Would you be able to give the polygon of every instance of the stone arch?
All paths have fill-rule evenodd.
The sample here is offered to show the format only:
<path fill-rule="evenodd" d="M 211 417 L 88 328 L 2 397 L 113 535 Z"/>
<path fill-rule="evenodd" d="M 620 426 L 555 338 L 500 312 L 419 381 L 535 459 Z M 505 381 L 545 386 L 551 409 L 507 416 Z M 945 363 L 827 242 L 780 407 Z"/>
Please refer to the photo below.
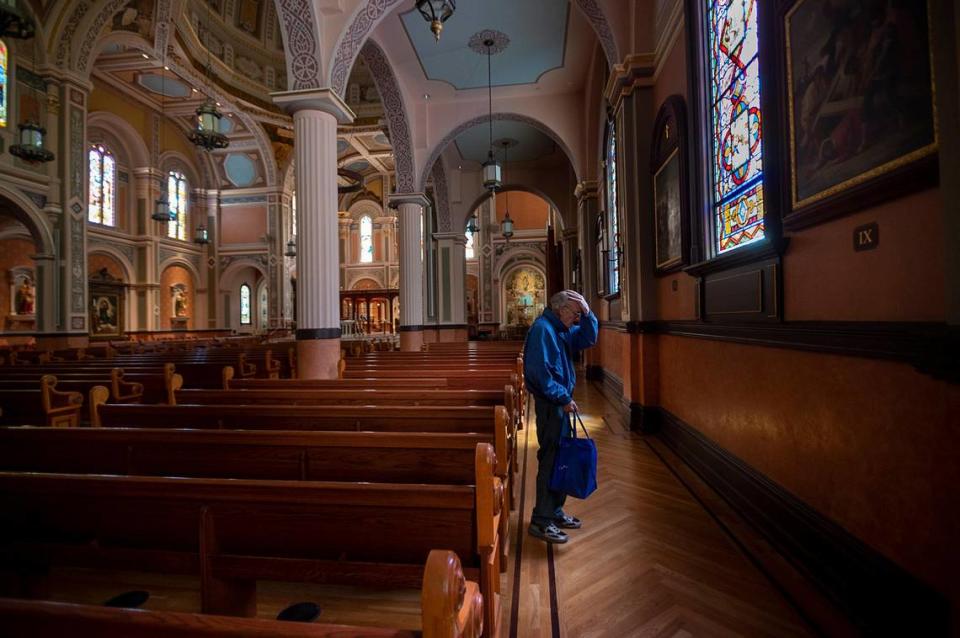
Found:
<path fill-rule="evenodd" d="M 552 207 L 556 210 L 560 210 L 556 203 L 552 198 L 539 188 L 520 184 L 504 184 L 498 192 L 502 193 L 510 191 L 514 192 L 518 191 L 525 192 L 535 195 L 546 201 Z M 467 217 L 461 220 L 460 226 L 465 227 L 467 221 L 474 211 L 490 198 L 490 193 L 483 193 L 476 198 L 467 209 Z M 562 218 L 562 215 L 556 215 L 561 225 L 561 231 L 565 226 L 565 222 Z"/>
<path fill-rule="evenodd" d="M 122 272 L 122 277 L 127 284 L 136 282 L 135 275 L 136 269 L 127 257 L 123 253 L 112 246 L 102 243 L 98 243 L 90 246 L 87 253 L 88 257 L 95 255 L 103 255 L 115 260 L 120 267 Z M 89 276 L 94 273 L 88 273 Z"/>
<path fill-rule="evenodd" d="M 183 154 L 175 150 L 169 150 L 161 154 L 157 167 L 164 175 L 171 170 L 181 170 L 184 174 L 190 186 L 191 190 L 201 188 L 217 188 L 217 183 L 205 179 L 207 175 L 201 175 L 201 171 L 197 168 L 196 164 Z"/>
<path fill-rule="evenodd" d="M 132 169 L 150 167 L 150 154 L 145 142 L 133 126 L 128 122 L 114 113 L 103 111 L 96 111 L 88 114 L 87 119 L 87 134 L 88 142 L 94 141 L 97 135 L 95 131 L 101 131 L 120 145 Z"/>
<path fill-rule="evenodd" d="M 179 255 L 174 255 L 164 260 L 160 265 L 159 270 L 160 275 L 167 269 L 172 266 L 180 266 L 189 271 L 193 279 L 194 288 L 199 287 L 201 280 L 202 282 L 201 274 L 197 267 L 189 260 Z"/>
<path fill-rule="evenodd" d="M 505 260 L 500 265 L 497 271 L 497 299 L 498 305 L 497 312 L 500 318 L 500 325 L 507 325 L 506 306 L 506 286 L 510 279 L 518 270 L 525 269 L 534 270 L 542 276 L 544 281 L 544 300 L 546 304 L 546 269 L 541 257 L 531 251 L 522 250 Z"/>
<path fill-rule="evenodd" d="M 437 160 L 431 172 L 434 189 L 434 194 L 437 211 L 437 229 L 441 232 L 451 232 L 452 225 L 451 221 L 448 190 L 444 164 L 442 160 Z M 425 182 L 421 191 L 425 191 L 426 185 Z"/>
<path fill-rule="evenodd" d="M 456 139 L 459 135 L 473 127 L 489 121 L 489 115 L 480 115 L 469 119 L 457 125 L 450 131 L 435 145 L 424 166 L 419 182 L 421 192 L 425 187 L 427 179 L 432 173 L 434 164 L 439 163 L 438 159 L 446 147 Z M 552 139 L 563 151 L 574 170 L 578 182 L 582 173 L 581 168 L 575 156 L 562 138 L 554 132 L 552 128 L 535 118 L 517 113 L 493 113 L 493 121 L 510 121 L 524 123 L 540 131 Z"/>
<path fill-rule="evenodd" d="M 349 208 L 348 211 L 355 222 L 365 215 L 369 215 L 374 220 L 379 217 L 383 217 L 385 213 L 382 207 L 371 199 L 365 199 L 354 202 Z"/>
<path fill-rule="evenodd" d="M 364 273 L 356 276 L 352 279 L 347 289 L 350 290 L 360 290 L 364 289 L 373 290 L 386 288 L 383 282 L 377 275 L 369 273 Z M 363 282 L 368 282 L 372 282 L 372 285 L 367 285 L 363 288 L 357 287 Z"/>
<path fill-rule="evenodd" d="M 56 249 L 51 228 L 44 215 L 25 194 L 4 184 L 0 184 L 0 207 L 25 227 L 37 253 L 32 256 L 34 263 L 34 283 L 36 287 L 35 308 L 35 327 L 38 331 L 51 332 L 55 327 L 56 321 L 55 310 L 57 306 L 55 298 L 57 270 L 55 266 Z"/>
<path fill-rule="evenodd" d="M 393 149 L 398 193 L 413 193 L 415 186 L 415 170 L 412 140 L 407 111 L 400 88 L 392 68 L 385 54 L 378 44 L 371 39 L 366 42 L 359 53 L 370 70 L 382 102 L 387 119 L 390 143 Z"/>
<path fill-rule="evenodd" d="M 314 11 L 315 3 L 310 0 L 275 0 L 277 14 L 281 29 L 287 62 L 288 84 L 292 90 L 297 90 L 324 87 L 324 68 L 319 35 L 321 31 Z"/>
<path fill-rule="evenodd" d="M 335 50 L 328 75 L 330 87 L 342 97 L 345 91 L 348 78 L 356 57 L 372 32 L 396 5 L 402 4 L 401 0 L 366 0 L 358 5 L 349 21 L 349 25 L 341 34 Z M 616 40 L 604 13 L 597 0 L 574 0 L 576 4 L 593 28 L 604 52 L 609 68 L 621 60 Z"/>

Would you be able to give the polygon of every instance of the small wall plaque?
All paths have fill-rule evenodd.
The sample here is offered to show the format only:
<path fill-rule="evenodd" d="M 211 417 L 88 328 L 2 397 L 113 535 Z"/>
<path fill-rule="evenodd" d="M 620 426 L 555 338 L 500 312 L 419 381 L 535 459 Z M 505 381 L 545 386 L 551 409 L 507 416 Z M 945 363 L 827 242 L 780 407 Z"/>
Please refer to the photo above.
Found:
<path fill-rule="evenodd" d="M 877 222 L 872 223 L 856 227 L 853 232 L 853 247 L 856 252 L 874 249 L 878 247 L 879 241 L 879 227 Z"/>

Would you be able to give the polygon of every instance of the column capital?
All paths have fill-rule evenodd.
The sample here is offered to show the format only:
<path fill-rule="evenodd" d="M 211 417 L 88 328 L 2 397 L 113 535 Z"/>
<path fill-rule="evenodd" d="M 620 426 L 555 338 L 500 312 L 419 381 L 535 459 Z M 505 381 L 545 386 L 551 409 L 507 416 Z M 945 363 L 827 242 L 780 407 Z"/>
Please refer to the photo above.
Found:
<path fill-rule="evenodd" d="M 574 227 L 572 228 L 567 228 L 562 230 L 560 235 L 562 240 L 568 240 L 577 238 L 579 234 L 579 228 Z"/>
<path fill-rule="evenodd" d="M 405 193 L 401 194 L 393 194 L 389 196 L 388 204 L 391 208 L 395 208 L 402 204 L 416 204 L 425 209 L 429 206 L 430 201 L 424 193 Z"/>
<path fill-rule="evenodd" d="M 323 111 L 333 116 L 339 124 L 349 124 L 353 122 L 356 116 L 350 108 L 336 92 L 328 88 L 320 89 L 306 89 L 293 91 L 270 93 L 273 102 L 291 114 L 304 110 Z"/>
<path fill-rule="evenodd" d="M 451 241 L 455 243 L 459 243 L 465 245 L 467 240 L 466 239 L 465 233 L 447 232 L 442 233 L 433 233 L 433 238 L 439 241 Z"/>
<path fill-rule="evenodd" d="M 578 203 L 585 199 L 598 197 L 599 191 L 599 182 L 596 180 L 585 180 L 577 184 L 574 194 L 577 199 Z"/>

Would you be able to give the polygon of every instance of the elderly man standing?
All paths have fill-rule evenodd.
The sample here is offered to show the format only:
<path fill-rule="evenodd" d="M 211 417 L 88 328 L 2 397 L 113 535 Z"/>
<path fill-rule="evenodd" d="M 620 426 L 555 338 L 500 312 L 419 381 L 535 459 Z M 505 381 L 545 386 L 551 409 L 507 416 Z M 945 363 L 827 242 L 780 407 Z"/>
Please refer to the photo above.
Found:
<path fill-rule="evenodd" d="M 550 543 L 566 543 L 569 537 L 562 529 L 581 528 L 581 521 L 563 512 L 566 494 L 548 489 L 560 438 L 570 435 L 570 413 L 578 411 L 572 396 L 576 380 L 573 359 L 576 352 L 595 345 L 598 333 L 598 322 L 584 298 L 574 290 L 564 290 L 550 297 L 549 306 L 530 328 L 524 348 L 525 383 L 535 400 L 536 427 L 539 444 L 536 498 L 529 533 Z"/>

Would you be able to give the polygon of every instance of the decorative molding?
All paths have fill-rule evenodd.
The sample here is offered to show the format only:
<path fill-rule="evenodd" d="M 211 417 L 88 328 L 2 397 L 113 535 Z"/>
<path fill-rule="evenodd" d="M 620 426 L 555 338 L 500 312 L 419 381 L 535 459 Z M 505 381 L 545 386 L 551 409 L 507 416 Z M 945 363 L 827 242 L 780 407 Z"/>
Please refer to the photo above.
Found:
<path fill-rule="evenodd" d="M 244 204 L 258 204 L 262 203 L 264 204 L 268 203 L 267 197 L 265 195 L 251 196 L 234 196 L 222 195 L 220 201 L 221 206 Z"/>
<path fill-rule="evenodd" d="M 497 30 L 486 29 L 472 35 L 468 41 L 468 47 L 474 52 L 481 56 L 492 55 L 496 55 L 503 52 L 510 45 L 510 38 L 504 33 Z M 488 49 L 484 43 L 488 40 L 492 41 L 492 46 Z"/>
<path fill-rule="evenodd" d="M 366 63 L 372 75 L 386 114 L 390 141 L 393 149 L 398 193 L 410 193 L 415 191 L 415 171 L 411 133 L 406 110 L 396 77 L 382 49 L 372 40 L 368 40 L 361 50 L 360 55 Z"/>
<path fill-rule="evenodd" d="M 128 261 L 132 265 L 136 263 L 136 248 L 135 246 L 119 242 L 96 238 L 91 234 L 88 238 L 88 247 L 91 252 L 100 249 L 104 249 L 110 251 L 116 251 L 122 254 Z"/>
<path fill-rule="evenodd" d="M 438 229 L 442 232 L 450 232 L 452 226 L 448 194 L 448 186 L 444 166 L 442 161 L 436 161 L 432 172 L 432 176 L 438 211 L 437 219 Z"/>
<path fill-rule="evenodd" d="M 111 0 L 103 5 L 98 13 L 88 27 L 84 36 L 81 41 L 81 45 L 77 54 L 72 56 L 76 64 L 75 69 L 86 76 L 88 66 L 93 59 L 92 52 L 107 21 L 122 8 L 128 4 L 129 0 Z M 68 46 L 72 45 L 68 41 Z"/>
<path fill-rule="evenodd" d="M 612 67 L 620 57 L 618 47 L 607 20 L 601 8 L 596 0 L 576 0 L 576 3 L 592 26 L 603 49 L 609 67 Z"/>
<path fill-rule="evenodd" d="M 296 329 L 295 338 L 298 341 L 313 340 L 339 339 L 341 336 L 341 328 L 321 328 L 317 329 Z"/>
<path fill-rule="evenodd" d="M 359 6 L 354 14 L 349 26 L 339 42 L 330 73 L 330 85 L 340 96 L 344 96 L 349 73 L 353 66 L 356 56 L 366 41 L 369 34 L 380 20 L 394 5 L 398 4 L 401 0 L 368 0 Z"/>
<path fill-rule="evenodd" d="M 292 79 L 292 89 L 297 90 L 323 87 L 321 61 L 316 30 L 316 22 L 314 14 L 314 3 L 304 0 L 275 0 L 279 7 L 278 17 L 282 30 L 287 63 L 288 76 Z"/>
<path fill-rule="evenodd" d="M 643 53 L 641 54 L 629 54 L 622 63 L 614 64 L 606 85 L 604 89 L 604 94 L 610 104 L 615 108 L 619 105 L 623 98 L 631 94 L 638 87 L 651 87 L 655 84 L 656 66 L 656 57 L 654 53 Z"/>
<path fill-rule="evenodd" d="M 85 170 L 85 155 L 83 151 L 84 139 L 84 113 L 82 108 L 73 106 L 70 110 L 70 163 L 71 197 L 78 199 L 83 199 Z"/>
<path fill-rule="evenodd" d="M 865 636 L 946 636 L 949 620 L 949 606 L 943 598 L 897 565 L 803 502 L 795 496 L 666 410 L 658 409 L 661 439 L 804 576 L 815 584 Z M 757 556 L 753 559 L 763 564 L 763 556 Z"/>

